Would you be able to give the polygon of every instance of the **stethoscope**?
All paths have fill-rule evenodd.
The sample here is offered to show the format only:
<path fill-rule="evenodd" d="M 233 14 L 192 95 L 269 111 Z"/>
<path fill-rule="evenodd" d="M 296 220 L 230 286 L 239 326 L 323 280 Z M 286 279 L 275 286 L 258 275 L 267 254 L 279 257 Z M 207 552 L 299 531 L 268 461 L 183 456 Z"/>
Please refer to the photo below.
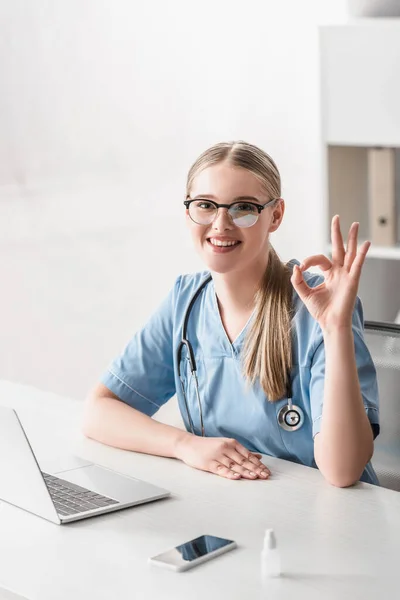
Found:
<path fill-rule="evenodd" d="M 193 423 L 190 413 L 182 375 L 180 366 L 182 357 L 183 348 L 186 347 L 192 376 L 195 384 L 195 390 L 199 409 L 200 419 L 201 436 L 205 436 L 204 422 L 198 384 L 197 371 L 197 367 L 192 345 L 187 337 L 187 328 L 190 315 L 196 301 L 203 290 L 212 279 L 209 275 L 201 284 L 194 294 L 189 303 L 185 315 L 182 330 L 182 338 L 177 350 L 177 366 L 178 374 L 181 384 L 184 401 L 191 433 L 195 434 Z M 304 415 L 303 410 L 292 402 L 292 389 L 290 377 L 288 377 L 287 398 L 287 404 L 280 409 L 277 416 L 278 423 L 283 430 L 290 432 L 296 431 L 301 428 L 304 422 Z"/>

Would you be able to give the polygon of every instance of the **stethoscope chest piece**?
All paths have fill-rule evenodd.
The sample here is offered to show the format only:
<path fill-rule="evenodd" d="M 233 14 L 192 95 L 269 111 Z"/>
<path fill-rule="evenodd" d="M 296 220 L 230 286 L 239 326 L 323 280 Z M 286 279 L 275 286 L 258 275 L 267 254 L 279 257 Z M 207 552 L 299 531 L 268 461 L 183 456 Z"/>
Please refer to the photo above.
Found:
<path fill-rule="evenodd" d="M 295 405 L 289 400 L 288 404 L 284 406 L 279 410 L 278 415 L 278 422 L 281 427 L 285 430 L 290 432 L 295 431 L 301 428 L 304 422 L 304 415 L 303 410 L 299 407 Z"/>

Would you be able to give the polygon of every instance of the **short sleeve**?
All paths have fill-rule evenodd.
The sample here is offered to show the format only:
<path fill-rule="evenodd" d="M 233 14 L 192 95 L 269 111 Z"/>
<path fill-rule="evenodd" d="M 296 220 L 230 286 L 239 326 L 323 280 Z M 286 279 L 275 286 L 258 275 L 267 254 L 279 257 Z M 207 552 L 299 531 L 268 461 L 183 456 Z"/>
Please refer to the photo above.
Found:
<path fill-rule="evenodd" d="M 101 379 L 101 382 L 123 401 L 141 412 L 151 416 L 175 394 L 174 362 L 173 355 L 173 334 L 174 312 L 177 291 L 179 287 L 180 278 L 178 278 L 173 288 L 157 310 L 141 330 L 136 333 L 119 356 L 115 359 Z"/>
<path fill-rule="evenodd" d="M 352 321 L 352 327 L 354 339 L 356 361 L 359 380 L 363 403 L 373 431 L 374 439 L 379 433 L 379 404 L 376 371 L 372 358 L 364 340 L 364 335 L 363 314 L 361 302 L 359 298 L 357 298 Z M 313 423 L 313 437 L 320 432 L 324 392 L 325 366 L 325 350 L 322 338 L 316 349 L 312 361 L 311 367 L 310 394 L 311 412 Z"/>

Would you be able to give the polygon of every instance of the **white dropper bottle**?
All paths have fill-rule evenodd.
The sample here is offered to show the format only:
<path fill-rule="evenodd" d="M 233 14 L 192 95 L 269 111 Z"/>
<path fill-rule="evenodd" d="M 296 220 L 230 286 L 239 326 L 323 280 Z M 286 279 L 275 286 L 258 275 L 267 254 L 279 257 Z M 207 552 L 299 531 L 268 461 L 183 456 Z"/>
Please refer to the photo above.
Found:
<path fill-rule="evenodd" d="M 265 531 L 264 542 L 261 557 L 261 573 L 263 582 L 272 577 L 279 577 L 281 574 L 281 561 L 279 552 L 277 546 L 277 542 L 273 529 L 268 529 Z"/>

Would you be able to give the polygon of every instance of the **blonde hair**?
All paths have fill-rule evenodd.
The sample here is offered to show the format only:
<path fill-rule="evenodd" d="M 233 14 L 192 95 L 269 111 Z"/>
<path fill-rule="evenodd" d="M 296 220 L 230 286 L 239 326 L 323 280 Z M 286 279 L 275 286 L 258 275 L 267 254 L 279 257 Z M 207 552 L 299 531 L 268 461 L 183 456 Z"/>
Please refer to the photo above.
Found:
<path fill-rule="evenodd" d="M 253 385 L 258 379 L 269 401 L 276 401 L 285 396 L 292 362 L 291 320 L 292 316 L 292 287 L 290 281 L 290 270 L 279 258 L 270 243 L 266 269 L 255 297 L 255 314 L 249 331 L 246 337 L 243 355 L 243 368 L 246 379 Z M 269 198 L 279 198 L 281 194 L 281 185 L 280 174 L 274 161 L 269 155 L 257 147 L 242 141 L 216 144 L 202 153 L 189 170 L 185 194 L 189 195 L 195 177 L 204 169 L 218 163 L 226 162 L 235 167 L 243 168 L 251 172 L 258 178 Z"/>

